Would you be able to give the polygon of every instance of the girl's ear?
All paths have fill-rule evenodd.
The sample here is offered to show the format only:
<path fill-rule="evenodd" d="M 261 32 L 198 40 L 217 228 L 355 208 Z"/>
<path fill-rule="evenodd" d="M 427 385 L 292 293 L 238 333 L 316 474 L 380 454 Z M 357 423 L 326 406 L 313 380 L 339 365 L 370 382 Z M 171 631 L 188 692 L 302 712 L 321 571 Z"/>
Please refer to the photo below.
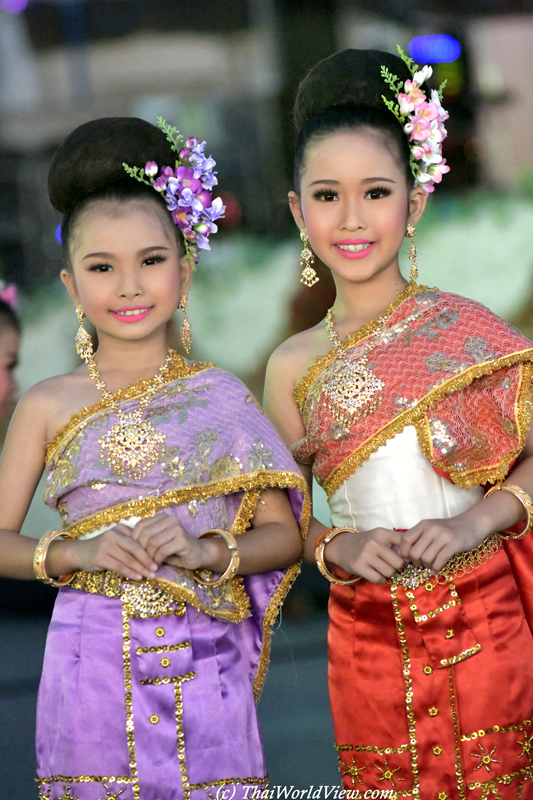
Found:
<path fill-rule="evenodd" d="M 73 274 L 67 270 L 63 269 L 60 274 L 61 279 L 66 287 L 69 294 L 75 306 L 79 305 L 79 301 L 76 287 Z"/>
<path fill-rule="evenodd" d="M 180 291 L 181 295 L 188 295 L 192 277 L 193 266 L 192 268 L 191 262 L 188 256 L 184 254 L 179 258 L 180 280 Z"/>
<path fill-rule="evenodd" d="M 298 194 L 294 191 L 289 191 L 288 196 L 290 209 L 294 219 L 299 229 L 305 228 L 305 222 L 302 215 L 300 198 Z"/>
<path fill-rule="evenodd" d="M 410 192 L 409 205 L 409 213 L 408 222 L 416 226 L 422 216 L 426 206 L 427 200 L 427 194 L 421 186 L 417 186 Z"/>

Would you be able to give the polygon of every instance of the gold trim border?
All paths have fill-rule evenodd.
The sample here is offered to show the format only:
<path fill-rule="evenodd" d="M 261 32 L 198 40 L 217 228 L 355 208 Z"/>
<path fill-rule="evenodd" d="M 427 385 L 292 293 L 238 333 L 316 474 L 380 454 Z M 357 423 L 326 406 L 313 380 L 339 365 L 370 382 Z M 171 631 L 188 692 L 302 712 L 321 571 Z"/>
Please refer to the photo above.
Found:
<path fill-rule="evenodd" d="M 312 382 L 328 364 L 337 357 L 337 352 L 334 348 L 324 355 L 318 356 L 310 366 L 305 374 L 296 385 L 293 394 L 296 405 L 299 409 Z M 380 326 L 379 320 L 371 320 L 356 331 L 349 334 L 341 343 L 341 347 L 345 351 L 354 347 L 376 331 Z M 439 291 L 435 288 L 431 289 L 425 285 L 409 284 L 388 307 L 383 316 L 389 317 L 407 300 L 419 293 L 425 291 Z"/>
<path fill-rule="evenodd" d="M 103 398 L 99 401 L 89 406 L 85 406 L 71 416 L 70 420 L 58 430 L 51 441 L 46 444 L 45 464 L 48 465 L 57 452 L 66 444 L 64 440 L 72 437 L 82 425 L 86 423 L 90 418 L 105 410 L 111 409 L 109 401 Z M 200 372 L 218 368 L 212 362 L 195 362 L 189 363 L 175 352 L 169 376 L 162 386 L 166 386 L 173 382 L 194 376 Z M 141 380 L 113 394 L 112 399 L 120 403 L 126 401 L 139 398 L 149 390 L 153 382 L 153 378 Z"/>
<path fill-rule="evenodd" d="M 450 477 L 454 483 L 464 488 L 496 482 L 504 479 L 512 461 L 522 450 L 531 421 L 531 395 L 533 388 L 533 348 L 528 348 L 484 363 L 473 365 L 462 373 L 451 378 L 433 389 L 412 408 L 407 409 L 376 432 L 353 452 L 337 467 L 333 470 L 323 484 L 325 490 L 329 499 L 348 477 L 354 473 L 370 456 L 405 427 L 413 424 L 416 428 L 421 448 L 432 464 L 442 468 L 442 464 L 434 461 L 431 441 L 428 437 L 425 414 L 434 405 L 446 396 L 462 389 L 471 384 L 475 379 L 492 373 L 502 368 L 520 364 L 522 368 L 515 409 L 519 444 L 496 464 L 490 466 L 462 472 L 455 470 L 448 470 Z"/>

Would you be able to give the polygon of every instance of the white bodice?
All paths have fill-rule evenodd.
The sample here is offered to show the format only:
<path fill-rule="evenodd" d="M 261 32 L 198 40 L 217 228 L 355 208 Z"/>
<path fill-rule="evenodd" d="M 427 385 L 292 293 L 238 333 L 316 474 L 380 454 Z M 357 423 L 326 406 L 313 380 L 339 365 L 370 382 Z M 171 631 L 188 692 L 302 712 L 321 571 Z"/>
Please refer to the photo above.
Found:
<path fill-rule="evenodd" d="M 465 490 L 450 482 L 436 473 L 420 448 L 414 426 L 408 426 L 369 457 L 337 490 L 329 501 L 332 523 L 334 527 L 349 526 L 363 531 L 378 527 L 408 529 L 424 519 L 447 518 L 460 514 L 482 499 L 483 491 L 480 486 Z"/>

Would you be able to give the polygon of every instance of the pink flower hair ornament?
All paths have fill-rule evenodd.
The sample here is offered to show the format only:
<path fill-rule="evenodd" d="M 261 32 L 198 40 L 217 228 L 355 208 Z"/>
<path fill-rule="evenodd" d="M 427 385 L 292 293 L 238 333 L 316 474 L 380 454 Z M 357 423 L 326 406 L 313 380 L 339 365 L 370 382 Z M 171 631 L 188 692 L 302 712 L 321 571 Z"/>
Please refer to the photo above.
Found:
<path fill-rule="evenodd" d="M 159 167 L 154 161 L 147 161 L 144 168 L 132 167 L 123 162 L 123 166 L 129 176 L 152 187 L 163 196 L 174 223 L 178 226 L 182 235 L 186 253 L 193 265 L 198 263 L 200 249 L 210 250 L 209 235 L 218 231 L 215 221 L 224 215 L 225 207 L 220 198 L 211 199 L 212 188 L 219 183 L 213 170 L 216 163 L 212 158 L 204 155 L 206 142 L 199 143 L 196 137 L 189 137 L 181 147 L 184 138 L 175 127 L 170 127 L 162 117 L 158 117 L 157 121 L 177 156 L 174 168 L 170 166 Z"/>
<path fill-rule="evenodd" d="M 395 116 L 402 126 L 410 141 L 410 167 L 415 180 L 415 185 L 421 186 L 427 194 L 433 193 L 435 184 L 441 182 L 443 175 L 451 170 L 442 156 L 442 143 L 447 134 L 443 123 L 450 116 L 442 106 L 442 94 L 446 81 L 436 90 L 431 91 L 430 102 L 425 93 L 420 87 L 432 74 L 432 67 L 428 65 L 421 68 L 398 47 L 398 53 L 412 74 L 412 80 L 401 81 L 385 67 L 381 66 L 381 75 L 397 97 L 396 103 L 382 95 L 382 99 L 387 107 Z"/>

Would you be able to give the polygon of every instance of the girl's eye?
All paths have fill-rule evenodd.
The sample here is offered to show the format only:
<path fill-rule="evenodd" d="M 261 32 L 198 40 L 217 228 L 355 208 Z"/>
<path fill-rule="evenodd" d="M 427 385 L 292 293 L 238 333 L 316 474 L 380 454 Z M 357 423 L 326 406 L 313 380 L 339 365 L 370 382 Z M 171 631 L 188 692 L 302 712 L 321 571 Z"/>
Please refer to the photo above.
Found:
<path fill-rule="evenodd" d="M 107 272 L 111 270 L 113 268 L 108 264 L 103 263 L 101 264 L 96 264 L 92 265 L 89 267 L 89 271 L 100 272 Z"/>
<path fill-rule="evenodd" d="M 338 194 L 337 191 L 330 189 L 319 189 L 314 194 L 314 199 L 321 200 L 326 202 L 330 202 L 338 198 Z"/>
<path fill-rule="evenodd" d="M 166 257 L 162 255 L 153 255 L 148 257 L 143 260 L 142 265 L 152 265 L 157 263 L 161 263 L 165 261 L 166 261 Z"/>
<path fill-rule="evenodd" d="M 366 196 L 371 199 L 379 199 L 383 197 L 389 196 L 391 194 L 391 190 L 387 187 L 373 187 L 367 191 Z"/>

